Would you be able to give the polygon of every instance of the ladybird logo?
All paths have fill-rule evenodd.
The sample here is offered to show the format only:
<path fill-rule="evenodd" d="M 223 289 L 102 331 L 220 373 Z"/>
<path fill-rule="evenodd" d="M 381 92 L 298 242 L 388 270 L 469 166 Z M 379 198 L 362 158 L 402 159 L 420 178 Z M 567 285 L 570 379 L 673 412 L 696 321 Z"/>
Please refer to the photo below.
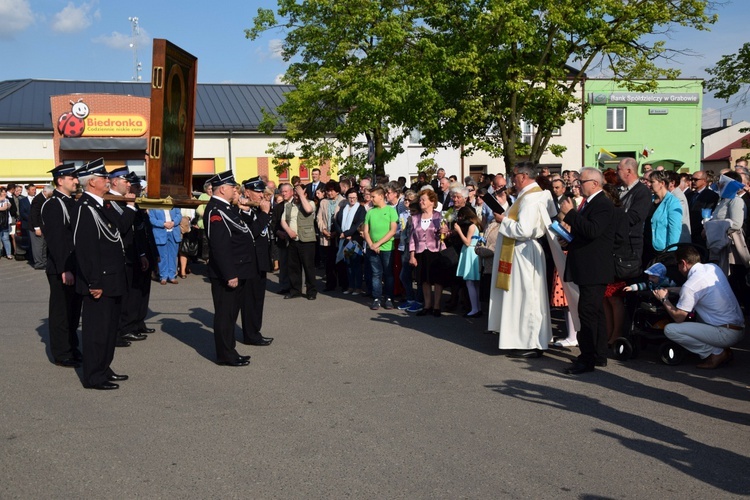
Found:
<path fill-rule="evenodd" d="M 69 101 L 72 107 L 70 112 L 63 113 L 58 120 L 57 126 L 59 133 L 65 137 L 80 137 L 84 134 L 85 128 L 85 120 L 89 114 L 89 108 L 80 98 L 78 102 Z"/>

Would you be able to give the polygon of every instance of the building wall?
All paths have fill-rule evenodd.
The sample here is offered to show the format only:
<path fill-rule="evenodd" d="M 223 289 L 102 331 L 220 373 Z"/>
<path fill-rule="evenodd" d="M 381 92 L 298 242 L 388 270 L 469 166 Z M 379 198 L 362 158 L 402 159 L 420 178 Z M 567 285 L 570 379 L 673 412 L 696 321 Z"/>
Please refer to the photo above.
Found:
<path fill-rule="evenodd" d="M 48 171 L 54 168 L 55 164 L 53 139 L 51 131 L 49 133 L 29 132 L 0 132 L 0 175 L 3 182 L 31 181 L 38 182 L 44 182 L 52 179 Z"/>
<path fill-rule="evenodd" d="M 707 158 L 728 145 L 740 139 L 748 133 L 739 130 L 750 128 L 750 123 L 746 121 L 742 121 L 738 123 L 727 127 L 703 138 L 702 143 L 703 145 L 702 158 Z"/>
<path fill-rule="evenodd" d="M 637 159 L 639 165 L 646 163 L 658 164 L 663 160 L 678 160 L 685 163 L 679 170 L 694 171 L 700 168 L 701 148 L 702 80 L 689 80 L 659 81 L 657 91 L 653 93 L 628 93 L 626 89 L 611 80 L 587 80 L 585 89 L 587 102 L 592 103 L 585 117 L 585 144 L 584 163 L 593 166 L 599 164 L 598 157 L 601 149 L 623 156 L 631 156 Z M 607 131 L 607 108 L 626 108 L 626 131 Z M 640 103 L 636 100 L 670 95 L 694 96 L 694 102 Z M 613 98 L 626 93 L 631 94 L 636 102 L 613 102 Z"/>
<path fill-rule="evenodd" d="M 80 98 L 88 107 L 91 115 L 120 115 L 143 116 L 148 124 L 150 120 L 150 102 L 149 98 L 109 94 L 69 94 L 50 97 L 54 130 L 47 132 L 25 133 L 10 131 L 0 131 L 0 184 L 12 181 L 29 181 L 44 182 L 50 179 L 48 171 L 63 161 L 73 161 L 79 164 L 103 156 L 109 169 L 127 165 L 143 176 L 148 160 L 145 151 L 132 151 L 60 150 L 61 135 L 57 128 L 59 117 L 72 111 L 72 107 Z M 214 132 L 196 132 L 194 147 L 194 186 L 200 186 L 207 176 L 232 168 L 239 180 L 265 174 L 270 179 L 279 182 L 297 175 L 305 182 L 309 180 L 312 167 L 297 159 L 292 159 L 288 172 L 278 175 L 267 152 L 270 143 L 279 141 L 281 137 L 245 132 L 218 131 Z M 482 172 L 495 173 L 504 171 L 502 158 L 494 158 L 481 151 L 462 158 L 460 149 L 443 148 L 430 155 L 449 174 L 461 179 L 470 174 L 472 166 L 481 167 Z M 545 164 L 560 165 L 564 168 L 577 168 L 581 166 L 582 123 L 577 121 L 563 126 L 561 136 L 552 139 L 552 144 L 565 144 L 568 148 L 561 160 L 547 153 L 540 161 Z M 407 139 L 402 154 L 386 166 L 386 172 L 393 180 L 402 175 L 408 179 L 416 177 L 418 164 L 423 158 L 424 149 L 417 145 L 411 145 Z M 323 180 L 339 175 L 325 164 L 321 168 Z M 147 128 L 144 133 L 116 135 L 119 137 L 148 138 Z"/>
<path fill-rule="evenodd" d="M 482 173 L 505 173 L 504 157 L 494 157 L 483 151 L 476 151 L 462 158 L 460 148 L 443 148 L 429 156 L 435 159 L 438 165 L 446 170 L 447 176 L 456 175 L 460 180 L 472 173 L 472 167 L 482 167 Z M 546 151 L 542 156 L 539 163 L 548 166 L 559 166 L 561 170 L 579 170 L 583 164 L 583 144 L 584 128 L 581 119 L 566 123 L 561 129 L 559 136 L 553 136 L 550 141 L 550 145 L 561 145 L 567 148 L 561 157 L 557 157 Z M 404 152 L 386 166 L 386 172 L 392 180 L 404 175 L 407 179 L 416 178 L 417 172 L 417 163 L 424 159 L 421 155 L 426 150 L 417 144 L 411 144 L 408 137 L 403 144 Z M 580 86 L 577 91 L 579 99 L 583 99 L 583 90 Z M 524 159 L 518 158 L 519 162 Z"/>

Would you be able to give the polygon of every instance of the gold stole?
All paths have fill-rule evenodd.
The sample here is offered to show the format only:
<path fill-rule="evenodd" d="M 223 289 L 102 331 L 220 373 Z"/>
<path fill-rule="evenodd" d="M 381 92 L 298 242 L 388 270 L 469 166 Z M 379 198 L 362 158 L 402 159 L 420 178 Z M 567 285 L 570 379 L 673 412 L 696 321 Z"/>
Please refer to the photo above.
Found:
<path fill-rule="evenodd" d="M 495 287 L 509 291 L 514 249 L 516 240 L 505 236 L 504 235 L 498 265 L 498 272 Z M 518 213 L 520 209 L 520 203 L 522 199 L 526 194 L 540 192 L 543 190 L 538 186 L 532 188 L 519 197 L 506 213 L 506 217 L 513 221 L 517 221 Z"/>

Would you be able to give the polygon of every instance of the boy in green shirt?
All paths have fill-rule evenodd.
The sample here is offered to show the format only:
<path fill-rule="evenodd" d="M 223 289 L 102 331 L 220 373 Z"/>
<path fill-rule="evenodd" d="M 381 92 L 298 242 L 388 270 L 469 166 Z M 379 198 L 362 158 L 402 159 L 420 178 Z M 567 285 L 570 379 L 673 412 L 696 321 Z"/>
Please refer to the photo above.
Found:
<path fill-rule="evenodd" d="M 367 246 L 367 253 L 372 271 L 372 289 L 373 301 L 370 307 L 374 311 L 380 308 L 382 303 L 386 309 L 393 309 L 392 297 L 394 281 L 391 264 L 393 245 L 393 238 L 397 229 L 398 214 L 394 208 L 386 204 L 385 193 L 381 187 L 376 187 L 371 192 L 372 201 L 375 207 L 367 212 L 364 225 L 364 235 Z"/>

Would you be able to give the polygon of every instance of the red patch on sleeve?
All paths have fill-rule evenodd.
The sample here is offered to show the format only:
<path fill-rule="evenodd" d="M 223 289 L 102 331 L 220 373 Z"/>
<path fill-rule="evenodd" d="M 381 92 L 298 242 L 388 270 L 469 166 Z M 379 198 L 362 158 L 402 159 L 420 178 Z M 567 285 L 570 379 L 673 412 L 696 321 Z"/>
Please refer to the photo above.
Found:
<path fill-rule="evenodd" d="M 220 215 L 212 215 L 209 220 L 209 222 L 221 222 L 222 219 Z"/>

